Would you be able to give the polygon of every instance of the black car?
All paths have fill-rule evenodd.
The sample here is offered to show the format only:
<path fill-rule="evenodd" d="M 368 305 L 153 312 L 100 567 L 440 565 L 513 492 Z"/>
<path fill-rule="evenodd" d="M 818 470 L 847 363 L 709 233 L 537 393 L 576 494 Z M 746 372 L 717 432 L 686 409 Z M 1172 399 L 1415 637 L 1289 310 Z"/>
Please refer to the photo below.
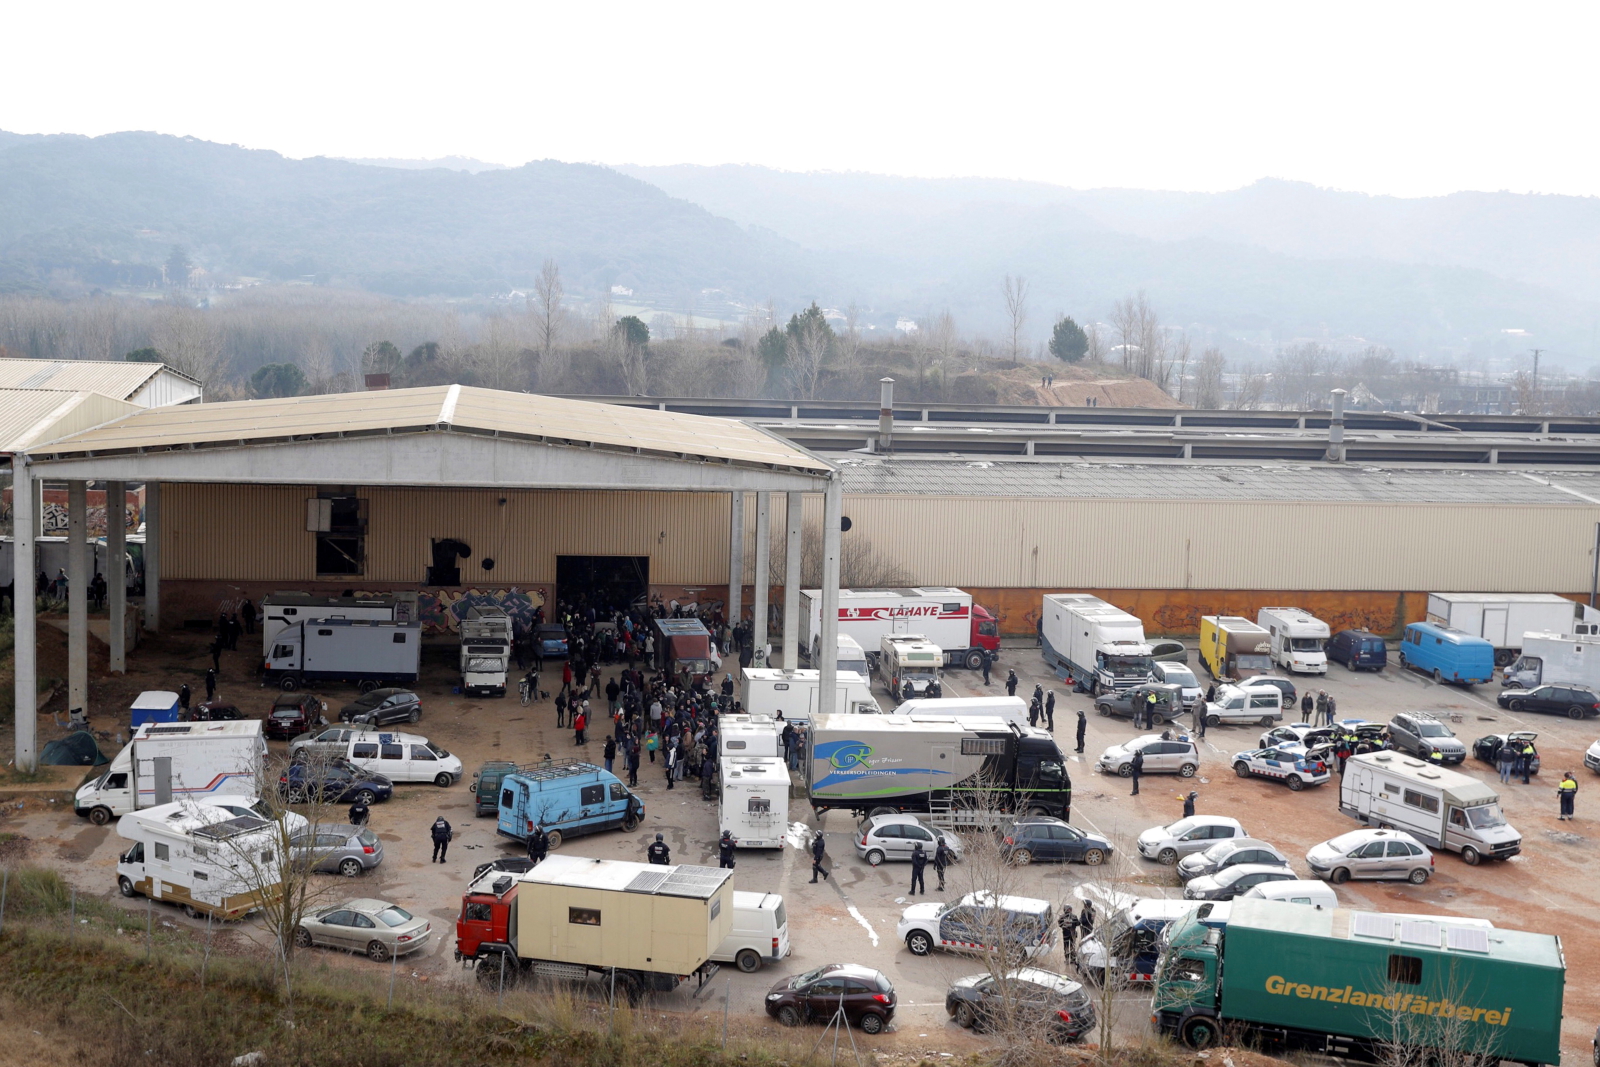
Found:
<path fill-rule="evenodd" d="M 1514 731 L 1508 734 L 1498 734 L 1481 737 L 1473 742 L 1472 749 L 1475 758 L 1486 763 L 1496 764 L 1502 747 L 1509 743 L 1515 746 L 1514 751 L 1520 751 L 1524 745 L 1532 745 L 1537 737 L 1537 733 L 1525 731 Z M 1529 774 L 1539 774 L 1541 761 L 1536 748 L 1528 767 Z"/>
<path fill-rule="evenodd" d="M 1600 714 L 1600 697 L 1590 690 L 1569 686 L 1545 685 L 1529 690 L 1507 690 L 1500 693 L 1497 698 L 1498 706 L 1514 711 L 1534 711 L 1566 714 L 1569 718 L 1578 720 Z"/>
<path fill-rule="evenodd" d="M 247 716 L 235 705 L 218 702 L 206 702 L 195 706 L 189 712 L 188 721 L 231 721 L 242 720 Z"/>
<path fill-rule="evenodd" d="M 1257 675 L 1249 678 L 1242 684 L 1252 687 L 1263 686 L 1271 686 L 1280 690 L 1283 695 L 1283 707 L 1287 709 L 1299 700 L 1296 688 L 1290 679 L 1269 675 Z"/>
<path fill-rule="evenodd" d="M 1018 968 L 998 977 L 988 972 L 957 979 L 947 992 L 946 1011 L 959 1025 L 968 1029 L 988 1029 L 998 1021 L 1023 1027 L 1030 1032 L 1043 1028 L 1048 1040 L 1059 1043 L 1078 1041 L 1096 1025 L 1096 1017 L 1090 997 L 1080 984 L 1054 972 L 1036 968 Z"/>
<path fill-rule="evenodd" d="M 1002 857 L 1011 863 L 1026 864 L 1037 861 L 1056 862 L 1082 862 L 1089 865 L 1098 865 L 1111 857 L 1113 847 L 1106 838 L 1080 830 L 1059 819 L 1044 817 L 1030 817 L 1015 823 L 1002 842 Z"/>
<path fill-rule="evenodd" d="M 1147 695 L 1153 691 L 1157 697 L 1152 719 L 1163 723 L 1170 723 L 1186 711 L 1182 697 L 1182 687 L 1174 684 L 1158 683 L 1145 683 L 1120 692 L 1102 694 L 1095 699 L 1094 706 L 1099 714 L 1132 719 L 1136 705 L 1142 708 L 1148 704 Z"/>
<path fill-rule="evenodd" d="M 317 697 L 308 692 L 281 693 L 275 700 L 263 726 L 265 738 L 277 740 L 290 740 L 321 722 L 327 706 Z"/>
<path fill-rule="evenodd" d="M 385 776 L 367 773 L 346 760 L 337 760 L 324 765 L 313 766 L 302 762 L 291 763 L 279 778 L 279 790 L 290 803 L 316 802 L 329 803 L 344 803 L 359 800 L 368 805 L 389 799 L 393 791 L 392 782 Z"/>
<path fill-rule="evenodd" d="M 379 688 L 367 693 L 342 708 L 339 715 L 339 721 L 372 725 L 388 725 L 401 722 L 414 723 L 420 721 L 421 715 L 420 701 L 416 694 L 402 688 Z"/>
<path fill-rule="evenodd" d="M 807 1021 L 826 1022 L 842 1007 L 848 1022 L 868 1034 L 881 1033 L 893 1018 L 896 1000 L 892 985 L 884 974 L 870 968 L 851 964 L 830 964 L 779 981 L 765 997 L 766 1012 L 786 1026 L 797 1026 Z"/>
<path fill-rule="evenodd" d="M 1386 647 L 1382 638 L 1366 630 L 1342 630 L 1332 636 L 1325 647 L 1325 652 L 1329 662 L 1341 662 L 1351 671 L 1367 670 L 1382 671 L 1386 665 L 1387 658 Z"/>

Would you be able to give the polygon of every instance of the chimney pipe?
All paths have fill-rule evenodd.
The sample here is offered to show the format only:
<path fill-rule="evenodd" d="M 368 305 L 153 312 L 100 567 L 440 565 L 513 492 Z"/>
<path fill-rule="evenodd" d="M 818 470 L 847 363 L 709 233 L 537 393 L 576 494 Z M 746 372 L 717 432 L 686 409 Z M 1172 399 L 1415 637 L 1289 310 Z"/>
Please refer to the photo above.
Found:
<path fill-rule="evenodd" d="M 893 417 L 893 388 L 896 381 L 891 377 L 885 377 L 880 380 L 879 445 L 879 450 L 886 453 L 892 451 Z"/>
<path fill-rule="evenodd" d="M 1345 460 L 1344 437 L 1344 407 L 1347 390 L 1335 388 L 1332 392 L 1332 405 L 1329 432 L 1329 442 L 1325 459 L 1330 462 L 1341 463 Z"/>

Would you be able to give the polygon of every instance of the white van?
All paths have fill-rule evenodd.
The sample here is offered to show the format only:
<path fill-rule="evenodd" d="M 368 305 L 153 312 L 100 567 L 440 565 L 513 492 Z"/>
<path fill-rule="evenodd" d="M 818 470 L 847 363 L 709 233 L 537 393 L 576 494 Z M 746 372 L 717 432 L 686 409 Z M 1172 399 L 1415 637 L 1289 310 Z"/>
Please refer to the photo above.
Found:
<path fill-rule="evenodd" d="M 442 787 L 448 787 L 461 779 L 464 770 L 460 758 L 429 742 L 426 737 L 414 734 L 369 730 L 342 725 L 325 729 L 291 743 L 291 757 L 303 752 L 308 756 L 317 755 L 325 758 L 342 757 L 367 773 L 381 774 L 394 783 L 431 782 Z"/>
<path fill-rule="evenodd" d="M 842 672 L 851 672 L 861 675 L 864 679 L 871 676 L 866 652 L 856 639 L 848 634 L 840 633 L 837 637 L 837 671 Z"/>
<path fill-rule="evenodd" d="M 1217 688 L 1216 699 L 1206 705 L 1207 726 L 1226 724 L 1258 724 L 1264 727 L 1271 727 L 1282 720 L 1282 690 L 1271 686 L 1240 686 L 1225 684 Z"/>
<path fill-rule="evenodd" d="M 766 962 L 778 962 L 788 955 L 790 949 L 785 908 L 783 898 L 777 894 L 734 891 L 732 931 L 711 956 L 712 961 L 735 963 L 742 972 L 754 973 Z"/>
<path fill-rule="evenodd" d="M 1262 899 L 1308 905 L 1319 908 L 1332 910 L 1338 906 L 1337 894 L 1325 883 L 1318 880 L 1298 880 L 1291 880 L 1261 883 L 1247 890 L 1240 898 Z"/>

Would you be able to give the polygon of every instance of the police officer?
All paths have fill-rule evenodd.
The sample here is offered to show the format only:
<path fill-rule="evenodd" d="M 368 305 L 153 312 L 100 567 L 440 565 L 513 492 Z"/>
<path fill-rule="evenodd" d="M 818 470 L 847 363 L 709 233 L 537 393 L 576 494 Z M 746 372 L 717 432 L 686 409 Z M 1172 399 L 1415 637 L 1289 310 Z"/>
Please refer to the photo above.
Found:
<path fill-rule="evenodd" d="M 1085 750 L 1085 739 L 1087 719 L 1085 710 L 1080 707 L 1077 711 L 1076 740 L 1076 752 L 1081 755 Z"/>
<path fill-rule="evenodd" d="M 1535 750 L 1531 742 L 1524 742 L 1519 758 L 1519 769 L 1522 775 L 1523 784 L 1530 784 L 1530 776 L 1532 764 L 1536 754 Z"/>
<path fill-rule="evenodd" d="M 819 874 L 824 881 L 830 878 L 829 873 L 821 866 L 825 856 L 825 843 L 822 833 L 819 829 L 813 836 L 810 848 L 813 859 L 811 884 L 816 884 Z"/>
<path fill-rule="evenodd" d="M 527 840 L 528 858 L 535 865 L 539 864 L 548 855 L 549 845 L 548 836 L 541 825 L 535 825 Z"/>
<path fill-rule="evenodd" d="M 734 853 L 736 841 L 729 830 L 723 830 L 719 845 L 719 868 L 734 869 L 735 864 Z"/>
<path fill-rule="evenodd" d="M 1058 923 L 1062 935 L 1063 949 L 1066 964 L 1070 967 L 1075 964 L 1077 952 L 1077 938 L 1079 926 L 1079 919 L 1070 906 L 1064 904 L 1061 908 Z"/>
<path fill-rule="evenodd" d="M 1009 669 L 1005 683 L 1008 696 L 1015 696 L 1019 681 L 1014 669 Z"/>
<path fill-rule="evenodd" d="M 1557 790 L 1560 808 L 1559 820 L 1570 820 L 1574 818 L 1575 797 L 1578 787 L 1573 774 L 1569 771 L 1564 774 Z"/>
<path fill-rule="evenodd" d="M 665 843 L 663 834 L 657 833 L 654 840 L 647 848 L 647 863 L 667 866 L 670 862 L 670 849 Z"/>
<path fill-rule="evenodd" d="M 431 862 L 445 863 L 448 846 L 453 836 L 452 828 L 441 814 L 432 825 L 430 832 L 433 845 L 433 853 Z"/>
<path fill-rule="evenodd" d="M 915 692 L 912 682 L 908 679 L 903 683 L 901 697 L 902 701 L 908 701 L 915 698 Z"/>
<path fill-rule="evenodd" d="M 1054 728 L 1054 713 L 1056 700 L 1056 696 L 1053 689 L 1047 693 L 1044 706 L 1046 725 L 1046 729 L 1053 732 Z"/>
<path fill-rule="evenodd" d="M 1039 718 L 1042 714 L 1042 704 L 1039 698 L 1036 696 L 1030 701 L 1028 713 L 1028 721 L 1030 727 L 1037 727 Z"/>
<path fill-rule="evenodd" d="M 1082 936 L 1087 937 L 1093 933 L 1095 922 L 1095 912 L 1091 901 L 1085 898 L 1080 917 L 1080 927 Z"/>
<path fill-rule="evenodd" d="M 991 685 L 991 672 L 993 656 L 986 648 L 982 653 L 982 663 L 981 667 L 985 686 Z"/>
<path fill-rule="evenodd" d="M 370 815 L 369 806 L 358 798 L 350 807 L 348 813 L 348 821 L 352 826 L 361 827 L 367 825 Z"/>
<path fill-rule="evenodd" d="M 943 892 L 945 888 L 945 870 L 954 860 L 954 852 L 950 848 L 942 835 L 940 835 L 933 856 L 933 863 L 938 881 L 938 891 Z"/>
<path fill-rule="evenodd" d="M 926 896 L 925 879 L 924 873 L 928 862 L 928 856 L 919 841 L 914 846 L 911 856 L 911 886 L 909 895 L 916 895 L 919 887 Z"/>
<path fill-rule="evenodd" d="M 1130 775 L 1132 782 L 1132 790 L 1131 795 L 1135 796 L 1139 795 L 1139 779 L 1141 775 L 1144 761 L 1142 750 L 1136 750 L 1130 762 Z"/>
<path fill-rule="evenodd" d="M 1183 818 L 1189 818 L 1195 816 L 1195 804 L 1197 797 L 1197 791 L 1190 791 L 1183 799 Z"/>

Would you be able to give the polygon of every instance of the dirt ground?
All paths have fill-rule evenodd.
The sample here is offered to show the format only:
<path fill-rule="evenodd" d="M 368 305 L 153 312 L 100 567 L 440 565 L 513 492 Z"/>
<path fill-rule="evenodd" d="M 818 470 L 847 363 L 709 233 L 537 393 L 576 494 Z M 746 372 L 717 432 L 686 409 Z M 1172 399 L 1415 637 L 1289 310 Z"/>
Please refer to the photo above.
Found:
<path fill-rule="evenodd" d="M 1600 722 L 1501 712 L 1494 704 L 1495 689 L 1455 690 L 1392 667 L 1380 675 L 1353 675 L 1336 666 L 1328 678 L 1295 679 L 1336 694 L 1341 715 L 1383 720 L 1403 709 L 1461 716 L 1452 728 L 1467 742 L 1486 733 L 1525 728 L 1539 731 L 1545 774 L 1502 789 L 1506 815 L 1523 835 L 1524 853 L 1508 862 L 1469 867 L 1453 854 L 1439 854 L 1435 876 L 1426 884 L 1356 882 L 1336 888 L 1342 902 L 1351 907 L 1489 918 L 1498 926 L 1561 934 L 1568 964 L 1563 1051 L 1583 1063 L 1600 1013 L 1600 938 L 1591 924 L 1600 912 L 1600 884 L 1590 875 L 1600 840 L 1600 790 L 1580 757 L 1600 733 Z M 1337 782 L 1297 794 L 1266 780 L 1235 778 L 1227 757 L 1255 745 L 1259 726 L 1213 728 L 1201 748 L 1207 763 L 1194 783 L 1148 775 L 1137 798 L 1125 780 L 1097 775 L 1091 763 L 1105 747 L 1135 734 L 1129 723 L 1095 716 L 1086 696 L 1068 695 L 1030 645 L 1005 649 L 990 692 L 997 692 L 1007 666 L 1018 670 L 1024 695 L 1038 682 L 1058 692 L 1056 728 L 1075 784 L 1074 823 L 1109 836 L 1124 857 L 1104 869 L 1040 865 L 1007 872 L 1007 891 L 1070 901 L 1111 891 L 1177 897 L 1180 885 L 1170 870 L 1138 859 L 1132 840 L 1140 830 L 1180 816 L 1179 786 L 1200 790 L 1199 811 L 1235 815 L 1254 836 L 1279 845 L 1303 872 L 1307 848 L 1357 825 L 1337 812 Z M 808 859 L 792 849 L 740 852 L 735 888 L 782 893 L 786 900 L 793 951 L 788 960 L 750 976 L 726 968 L 698 999 L 683 990 L 667 998 L 666 1009 L 720 1015 L 724 1001 L 751 1026 L 766 1026 L 761 997 L 779 977 L 828 962 L 849 961 L 879 968 L 894 981 L 900 1003 L 894 1034 L 873 1044 L 905 1053 L 925 1049 L 964 1054 L 978 1042 L 946 1019 L 942 999 L 951 979 L 981 968 L 956 956 L 913 957 L 894 936 L 910 875 L 904 864 L 870 868 L 854 854 L 853 824 L 845 813 L 832 813 L 822 822 L 836 876 L 829 882 L 810 885 Z M 328 894 L 381 896 L 435 919 L 433 941 L 410 965 L 417 977 L 450 983 L 468 980 L 450 958 L 459 897 L 474 864 L 519 849 L 495 834 L 491 818 L 474 819 L 466 781 L 448 789 L 409 784 L 373 811 L 372 824 L 386 844 L 385 864 L 354 884 L 329 876 Z M 469 775 L 484 759 L 579 755 L 570 731 L 556 731 L 550 701 L 523 707 L 515 700 L 467 699 L 451 694 L 453 647 L 442 641 L 428 649 L 423 684 L 424 718 L 413 729 L 461 756 Z M 114 827 L 96 828 L 55 806 L 11 795 L 0 809 L 0 831 L 24 835 L 26 861 L 59 869 L 82 891 L 112 898 L 119 842 Z M 715 863 L 716 815 L 691 779 L 672 790 L 648 762 L 639 776 L 647 819 L 636 834 L 611 833 L 571 840 L 561 850 L 587 856 L 638 859 L 655 833 L 664 833 L 676 862 Z M 94 648 L 91 712 L 107 755 L 115 753 L 129 700 L 144 688 L 174 688 L 184 680 L 202 694 L 208 635 L 170 633 L 149 641 L 132 655 L 127 677 L 106 678 L 103 647 Z M 259 716 L 275 696 L 253 678 L 256 650 L 245 637 L 240 652 L 224 654 L 220 696 Z M 1554 787 L 1561 770 L 1579 773 L 1578 820 L 1558 823 Z M 427 828 L 437 813 L 453 822 L 457 835 L 446 864 L 430 864 Z M 1119 1024 L 1131 1037 L 1147 1025 L 1148 995 L 1133 990 L 1120 996 Z M 953 696 L 984 692 L 980 676 L 952 670 L 945 692 Z M 1078 707 L 1089 710 L 1086 753 L 1076 757 L 1071 741 Z M 50 713 L 65 711 L 59 695 L 40 717 L 41 742 L 64 733 Z M 59 632 L 40 626 L 46 662 L 55 663 Z M 1468 758 L 1463 771 L 1498 786 L 1495 770 Z M 809 806 L 796 799 L 790 821 L 815 827 Z M 324 695 L 333 711 L 355 693 L 332 689 Z M 243 943 L 255 936 L 248 921 L 236 930 Z M 599 745 L 591 743 L 585 755 L 598 761 Z"/>

